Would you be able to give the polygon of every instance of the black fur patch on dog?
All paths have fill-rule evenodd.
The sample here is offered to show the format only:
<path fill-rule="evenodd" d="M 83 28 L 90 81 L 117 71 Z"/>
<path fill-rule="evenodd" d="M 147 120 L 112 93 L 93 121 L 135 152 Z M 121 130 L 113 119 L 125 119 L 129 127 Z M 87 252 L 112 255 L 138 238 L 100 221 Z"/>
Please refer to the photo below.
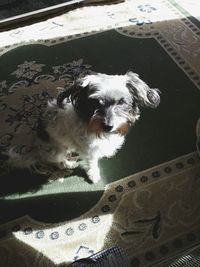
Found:
<path fill-rule="evenodd" d="M 36 133 L 37 131 L 37 135 L 42 141 L 49 142 L 50 142 L 50 137 L 47 131 L 46 130 L 46 126 L 44 122 L 40 117 L 38 120 L 37 128 Z"/>

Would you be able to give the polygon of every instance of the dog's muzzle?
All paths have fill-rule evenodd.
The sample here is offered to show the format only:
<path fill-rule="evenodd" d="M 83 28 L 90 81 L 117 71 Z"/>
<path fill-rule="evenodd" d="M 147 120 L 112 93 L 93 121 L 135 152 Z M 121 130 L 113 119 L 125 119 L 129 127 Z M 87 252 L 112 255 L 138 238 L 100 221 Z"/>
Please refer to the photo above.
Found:
<path fill-rule="evenodd" d="M 111 132 L 113 128 L 113 125 L 104 123 L 102 123 L 102 129 L 106 132 Z"/>

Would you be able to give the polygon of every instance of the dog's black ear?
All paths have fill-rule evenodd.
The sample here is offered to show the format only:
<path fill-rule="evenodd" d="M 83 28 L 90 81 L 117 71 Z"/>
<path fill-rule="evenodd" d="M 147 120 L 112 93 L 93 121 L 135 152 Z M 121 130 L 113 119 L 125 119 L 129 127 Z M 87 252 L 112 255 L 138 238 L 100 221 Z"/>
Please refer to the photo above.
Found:
<path fill-rule="evenodd" d="M 72 87 L 65 87 L 64 90 L 63 90 L 58 94 L 57 99 L 57 104 L 59 108 L 64 108 L 64 101 L 67 102 L 71 101 L 70 100 L 70 98 L 74 85 L 70 86 Z"/>
<path fill-rule="evenodd" d="M 131 93 L 132 93 L 134 100 L 140 106 L 145 106 L 153 108 L 156 108 L 160 103 L 160 92 L 158 89 L 154 89 L 150 88 L 147 84 L 140 79 L 138 74 L 132 72 L 128 72 L 126 75 L 127 77 L 127 81 L 126 85 Z"/>
<path fill-rule="evenodd" d="M 70 87 L 67 88 L 62 92 L 58 95 L 57 99 L 57 103 L 58 107 L 63 108 L 65 108 L 65 103 L 69 103 L 70 102 L 73 106 L 74 108 L 81 117 L 88 117 L 88 106 L 87 102 L 88 100 L 88 96 L 90 88 L 89 84 L 83 84 L 83 80 L 80 80 Z"/>
<path fill-rule="evenodd" d="M 80 98 L 83 94 L 83 91 L 85 91 L 81 85 L 80 82 L 75 82 L 72 86 L 64 88 L 64 89 L 57 97 L 57 103 L 58 107 L 63 108 L 65 107 L 65 103 L 69 103 L 70 101 L 76 108 L 78 105 L 78 103 Z"/>

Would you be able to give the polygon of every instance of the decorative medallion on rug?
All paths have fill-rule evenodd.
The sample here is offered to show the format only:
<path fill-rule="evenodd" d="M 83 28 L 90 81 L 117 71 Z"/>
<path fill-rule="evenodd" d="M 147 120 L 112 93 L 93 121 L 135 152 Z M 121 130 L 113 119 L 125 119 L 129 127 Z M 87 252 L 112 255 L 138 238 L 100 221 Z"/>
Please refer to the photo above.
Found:
<path fill-rule="evenodd" d="M 1 259 L 0 266 L 54 266 L 89 256 L 99 251 L 116 245 L 125 249 L 128 253 L 132 266 L 147 266 L 185 250 L 200 242 L 200 159 L 197 152 L 199 135 L 200 99 L 199 24 L 194 18 L 186 16 L 172 1 L 131 1 L 110 6 L 90 7 L 82 8 L 44 22 L 1 33 L 0 62 L 0 122 L 1 126 L 0 135 L 1 162 L 0 175 L 1 180 L 0 193 L 0 255 Z M 89 73 L 100 72 L 111 74 L 123 74 L 129 70 L 136 72 L 152 87 L 161 90 L 161 105 L 155 110 L 144 110 L 139 121 L 130 132 L 121 151 L 111 159 L 101 161 L 100 166 L 102 178 L 98 184 L 90 184 L 83 171 L 84 160 L 71 176 L 66 177 L 64 173 L 51 173 L 51 182 L 25 171 L 11 171 L 6 161 L 5 154 L 13 145 L 19 154 L 26 154 L 32 145 L 38 118 L 45 109 L 47 101 L 57 96 L 62 87 L 69 86 L 77 79 Z M 54 180 L 58 175 L 60 179 Z"/>

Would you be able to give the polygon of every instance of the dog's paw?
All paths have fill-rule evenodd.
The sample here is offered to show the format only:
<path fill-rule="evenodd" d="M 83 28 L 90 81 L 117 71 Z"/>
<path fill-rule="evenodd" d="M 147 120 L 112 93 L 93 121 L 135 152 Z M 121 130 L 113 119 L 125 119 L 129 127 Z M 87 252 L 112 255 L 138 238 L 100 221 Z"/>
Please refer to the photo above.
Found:
<path fill-rule="evenodd" d="M 50 173 L 49 174 L 49 179 L 48 177 L 49 182 L 53 182 L 57 180 L 62 183 L 64 182 L 64 178 L 71 175 L 73 171 L 69 169 L 64 169 L 62 170 L 55 170 Z"/>
<path fill-rule="evenodd" d="M 58 163 L 58 165 L 59 169 L 63 170 L 64 169 L 74 169 L 76 166 L 76 161 L 67 160 L 67 159 L 63 161 Z"/>
<path fill-rule="evenodd" d="M 87 173 L 88 177 L 93 183 L 97 183 L 101 178 L 100 174 L 99 169 L 89 169 Z"/>

